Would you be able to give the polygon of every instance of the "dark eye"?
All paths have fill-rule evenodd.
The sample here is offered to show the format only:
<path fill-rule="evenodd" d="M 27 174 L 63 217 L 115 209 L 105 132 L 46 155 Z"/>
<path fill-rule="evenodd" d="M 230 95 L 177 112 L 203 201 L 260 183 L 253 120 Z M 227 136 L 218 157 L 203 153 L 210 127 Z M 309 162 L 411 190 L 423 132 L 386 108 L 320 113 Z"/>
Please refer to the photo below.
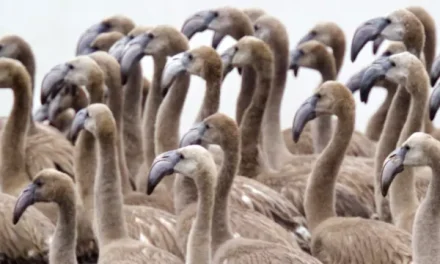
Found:
<path fill-rule="evenodd" d="M 1 44 L 0 45 L 0 52 L 2 50 L 4 46 Z"/>
<path fill-rule="evenodd" d="M 67 67 L 71 70 L 75 69 L 74 68 L 74 66 L 73 65 L 69 63 L 68 65 L 67 63 Z"/>
<path fill-rule="evenodd" d="M 192 61 L 194 58 L 192 54 L 190 53 L 189 52 L 188 56 L 187 56 L 190 61 Z"/>
<path fill-rule="evenodd" d="M 133 35 L 128 35 L 128 39 L 130 40 L 134 39 L 135 36 Z"/>
<path fill-rule="evenodd" d="M 155 38 L 155 35 L 152 33 L 148 33 L 148 38 L 153 39 Z"/>
<path fill-rule="evenodd" d="M 301 56 L 302 56 L 306 53 L 301 49 L 298 51 Z"/>
<path fill-rule="evenodd" d="M 111 26 L 112 25 L 108 22 L 103 22 L 102 25 L 104 28 L 109 29 Z"/>
<path fill-rule="evenodd" d="M 43 181 L 42 183 L 41 179 L 38 179 L 34 181 L 34 184 L 39 187 L 41 187 L 43 185 Z"/>
<path fill-rule="evenodd" d="M 183 154 L 180 153 L 180 159 L 184 159 L 185 158 Z"/>
<path fill-rule="evenodd" d="M 212 128 L 211 127 L 210 124 L 205 124 L 205 128 L 208 129 Z"/>
<path fill-rule="evenodd" d="M 319 100 L 322 96 L 321 94 L 317 93 L 316 96 Z"/>
<path fill-rule="evenodd" d="M 219 15 L 220 14 L 216 11 L 213 11 L 212 13 L 214 17 L 218 17 Z"/>
<path fill-rule="evenodd" d="M 258 26 L 260 25 L 255 24 L 254 27 L 254 31 L 258 31 L 260 27 Z"/>
<path fill-rule="evenodd" d="M 383 53 L 384 58 L 385 57 L 389 57 L 391 54 L 391 52 L 389 51 L 387 51 Z"/>
<path fill-rule="evenodd" d="M 236 52 L 238 51 L 238 47 L 236 45 L 234 48 L 235 53 Z"/>
<path fill-rule="evenodd" d="M 394 61 L 391 61 L 391 64 L 394 68 L 396 65 Z"/>
<path fill-rule="evenodd" d="M 317 35 L 317 32 L 314 30 L 313 29 L 310 33 L 310 35 L 315 36 Z"/>
<path fill-rule="evenodd" d="M 406 145 L 405 144 L 404 149 L 408 151 L 409 149 L 410 151 L 410 146 Z"/>

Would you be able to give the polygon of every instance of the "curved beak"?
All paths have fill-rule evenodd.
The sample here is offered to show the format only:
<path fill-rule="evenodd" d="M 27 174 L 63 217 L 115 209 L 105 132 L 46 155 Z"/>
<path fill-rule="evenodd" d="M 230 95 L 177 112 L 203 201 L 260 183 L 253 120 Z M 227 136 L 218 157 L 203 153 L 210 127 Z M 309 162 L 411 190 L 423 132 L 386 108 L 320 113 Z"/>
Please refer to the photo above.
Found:
<path fill-rule="evenodd" d="M 223 68 L 223 80 L 227 74 L 234 68 L 233 61 L 234 55 L 235 57 L 236 50 L 235 46 L 231 46 L 233 47 L 228 48 L 221 56 Z"/>
<path fill-rule="evenodd" d="M 89 54 L 91 49 L 90 46 L 91 44 L 95 39 L 98 35 L 109 30 L 109 26 L 106 24 L 101 22 L 94 25 L 89 28 L 81 35 L 77 45 L 76 53 L 77 57 L 78 55 L 82 55 Z"/>
<path fill-rule="evenodd" d="M 377 39 L 374 39 L 373 44 L 373 54 L 376 55 L 382 43 L 384 42 L 385 38 L 382 36 L 380 35 L 375 38 Z"/>
<path fill-rule="evenodd" d="M 61 106 L 60 108 L 60 103 L 63 96 L 59 93 L 50 101 L 48 108 L 48 120 L 53 123 L 59 113 L 61 113 L 64 109 L 63 110 Z"/>
<path fill-rule="evenodd" d="M 185 133 L 180 141 L 179 147 L 183 147 L 191 145 L 201 145 L 203 136 L 206 130 L 206 126 L 204 122 L 201 122 L 194 127 L 190 129 L 187 133 Z"/>
<path fill-rule="evenodd" d="M 434 62 L 431 68 L 430 76 L 431 86 L 434 87 L 436 83 L 440 76 L 440 56 L 438 56 L 434 61 Z"/>
<path fill-rule="evenodd" d="M 170 175 L 174 173 L 174 168 L 179 161 L 181 160 L 181 156 L 176 150 L 172 150 L 164 153 L 157 157 L 154 161 L 152 165 L 148 176 L 148 180 L 147 193 L 149 195 L 153 192 L 155 188 L 165 176 Z"/>
<path fill-rule="evenodd" d="M 298 142 L 300 136 L 304 128 L 309 121 L 314 119 L 315 117 L 316 119 L 316 113 L 315 109 L 319 99 L 318 95 L 315 94 L 307 99 L 300 107 L 297 111 L 295 115 L 292 127 L 292 133 L 293 139 L 295 143 Z"/>
<path fill-rule="evenodd" d="M 296 49 L 295 50 L 291 52 L 290 56 L 290 60 L 289 69 L 293 70 L 293 73 L 295 77 L 297 77 L 299 69 L 299 67 L 300 67 L 298 63 L 303 54 L 300 50 Z"/>
<path fill-rule="evenodd" d="M 388 156 L 384 162 L 381 173 L 381 191 L 383 196 L 387 195 L 389 188 L 395 177 L 398 174 L 404 170 L 404 166 L 403 163 L 405 159 L 406 154 L 408 150 L 406 147 L 400 147 L 395 150 Z"/>
<path fill-rule="evenodd" d="M 301 44 L 314 39 L 315 38 L 315 34 L 314 34 L 311 32 L 308 33 L 300 39 L 300 40 L 297 45 L 297 46 Z"/>
<path fill-rule="evenodd" d="M 380 57 L 378 59 L 365 69 L 365 73 L 363 74 L 362 79 L 360 85 L 360 98 L 362 102 L 367 103 L 369 94 L 376 81 L 385 79 L 386 74 L 388 70 L 392 68 L 392 63 L 389 57 Z"/>
<path fill-rule="evenodd" d="M 108 52 L 111 55 L 119 62 L 121 62 L 121 60 L 125 46 L 130 41 L 130 37 L 126 36 L 124 36 L 124 37 L 115 42 L 110 48 Z"/>
<path fill-rule="evenodd" d="M 144 51 L 145 49 L 152 39 L 148 34 L 142 34 L 129 41 L 124 50 L 120 60 L 121 70 L 121 74 L 122 84 L 125 85 L 128 79 L 128 77 L 135 64 L 139 62 L 145 54 Z"/>
<path fill-rule="evenodd" d="M 381 33 L 391 22 L 388 18 L 380 17 L 369 20 L 357 28 L 353 37 L 351 48 L 351 61 L 354 62 L 357 56 L 362 49 L 368 41 L 376 39 Z"/>
<path fill-rule="evenodd" d="M 205 31 L 208 27 L 211 22 L 217 17 L 217 13 L 213 11 L 207 10 L 202 11 L 198 12 L 186 20 L 183 25 L 181 31 L 188 39 L 191 39 L 196 33 Z"/>
<path fill-rule="evenodd" d="M 54 96 L 55 95 L 62 89 L 64 81 L 64 78 L 67 74 L 69 70 L 68 66 L 65 64 L 58 64 L 49 71 L 45 76 L 42 82 L 41 93 L 41 97 L 40 99 L 42 104 L 45 104 L 48 100 L 50 96 Z"/>
<path fill-rule="evenodd" d="M 75 142 L 80 132 L 84 127 L 84 125 L 87 119 L 88 113 L 88 112 L 87 108 L 83 108 L 85 109 L 82 109 L 76 113 L 75 117 L 72 122 L 71 127 L 69 132 L 68 137 L 71 141 L 73 143 Z"/>
<path fill-rule="evenodd" d="M 186 67 L 188 63 L 188 58 L 187 60 L 186 52 L 182 52 L 173 56 L 170 60 L 168 60 L 164 68 L 162 76 L 161 84 L 161 88 L 164 89 L 168 89 L 171 85 L 177 76 L 183 72 L 186 72 Z"/>
<path fill-rule="evenodd" d="M 429 109 L 430 119 L 433 121 L 437 112 L 440 107 L 440 82 L 434 89 L 430 97 L 429 104 Z"/>
<path fill-rule="evenodd" d="M 354 93 L 360 89 L 362 81 L 362 79 L 368 67 L 364 68 L 351 77 L 346 84 L 346 86 L 350 89 L 352 93 Z"/>
<path fill-rule="evenodd" d="M 214 49 L 217 49 L 223 39 L 224 39 L 225 35 L 222 33 L 218 32 L 214 32 L 214 34 L 212 40 L 212 44 L 211 44 Z"/>
<path fill-rule="evenodd" d="M 13 212 L 13 218 L 12 220 L 14 225 L 16 225 L 27 208 L 28 207 L 32 205 L 36 202 L 35 195 L 35 191 L 37 187 L 34 183 L 30 183 L 22 192 L 17 199 Z"/>
<path fill-rule="evenodd" d="M 40 105 L 40 106 L 34 114 L 33 117 L 34 121 L 41 122 L 42 122 L 48 119 L 49 117 L 49 103 L 48 103 Z"/>

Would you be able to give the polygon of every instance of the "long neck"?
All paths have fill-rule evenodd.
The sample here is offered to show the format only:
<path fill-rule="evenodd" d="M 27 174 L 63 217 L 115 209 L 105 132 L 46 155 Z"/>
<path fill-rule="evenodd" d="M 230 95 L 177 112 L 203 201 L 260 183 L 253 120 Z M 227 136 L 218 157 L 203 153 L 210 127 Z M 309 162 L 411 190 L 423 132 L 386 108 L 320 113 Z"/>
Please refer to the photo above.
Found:
<path fill-rule="evenodd" d="M 407 215 L 408 212 L 414 212 L 418 209 L 419 203 L 416 194 L 415 185 L 415 181 L 412 168 L 408 168 L 399 174 L 395 179 L 390 187 L 390 208 L 394 222 L 398 223 L 398 226 L 405 229 L 411 233 L 412 231 L 412 219 L 409 224 L 400 220 L 403 215 Z M 397 145 L 403 144 L 413 133 L 422 131 L 427 101 L 427 93 L 422 94 L 417 96 L 413 95 L 411 101 L 408 116 L 399 138 Z M 402 226 L 399 225 L 400 221 Z"/>
<path fill-rule="evenodd" d="M 274 50 L 275 61 L 274 68 L 274 78 L 273 78 L 269 96 L 263 116 L 262 127 L 262 146 L 268 158 L 269 166 L 276 169 L 281 169 L 282 165 L 288 160 L 292 159 L 292 156 L 286 146 L 281 132 L 280 117 L 281 104 L 286 82 L 288 67 L 288 49 L 286 48 L 284 52 L 280 49 Z"/>
<path fill-rule="evenodd" d="M 207 79 L 206 82 L 206 89 L 204 99 L 200 110 L 195 122 L 196 123 L 200 122 L 209 116 L 217 112 L 220 104 L 221 80 L 220 78 L 216 78 L 213 80 Z"/>
<path fill-rule="evenodd" d="M 253 93 L 254 93 L 256 81 L 256 75 L 255 70 L 251 67 L 243 67 L 242 70 L 242 80 L 240 92 L 237 99 L 236 110 L 236 120 L 239 125 L 240 125 L 244 114 L 250 103 L 251 102 Z"/>
<path fill-rule="evenodd" d="M 157 112 L 162 101 L 161 88 L 161 80 L 164 67 L 166 62 L 166 58 L 159 57 L 161 58 L 154 58 L 154 74 L 151 88 L 149 91 L 143 116 L 143 134 L 144 141 L 143 150 L 145 155 L 144 160 L 149 167 L 152 163 L 156 155 L 155 150 L 155 132 L 156 118 Z"/>
<path fill-rule="evenodd" d="M 248 177 L 256 177 L 260 172 L 260 166 L 258 160 L 258 147 L 256 143 L 259 139 L 265 106 L 266 104 L 272 80 L 272 74 L 263 73 L 259 73 L 257 87 L 253 96 L 252 101 L 247 110 L 240 125 L 241 134 L 242 150 L 241 154 L 242 158 L 239 171 L 239 175 L 244 175 Z"/>
<path fill-rule="evenodd" d="M 207 264 L 211 263 L 211 235 L 214 199 L 214 191 L 215 179 L 211 172 L 202 172 L 200 175 L 196 176 L 195 181 L 197 187 L 198 193 L 197 213 L 189 234 L 187 246 L 186 263 L 191 264 Z"/>
<path fill-rule="evenodd" d="M 336 216 L 335 205 L 335 185 L 340 166 L 344 159 L 345 153 L 351 139 L 354 129 L 354 110 L 350 112 L 348 111 L 341 116 L 339 116 L 336 128 L 332 138 L 329 144 L 323 151 L 316 162 L 308 182 L 305 193 L 304 207 L 309 228 L 311 232 L 321 223 L 327 219 Z"/>
<path fill-rule="evenodd" d="M 27 78 L 16 78 L 16 82 L 12 88 L 14 95 L 14 101 L 11 113 L 3 129 L 1 140 L 2 140 L 0 173 L 1 173 L 1 188 L 3 192 L 13 195 L 18 195 L 18 193 L 13 193 L 16 188 L 21 186 L 24 182 L 29 181 L 25 172 L 25 155 L 26 139 L 31 111 L 32 91 L 31 92 L 30 82 L 26 82 Z"/>
<path fill-rule="evenodd" d="M 154 134 L 155 138 L 155 152 L 158 154 L 178 148 L 179 144 L 179 136 L 180 120 L 190 82 L 190 76 L 187 74 L 183 74 L 176 78 L 176 79 L 159 108 L 157 115 L 155 128 L 156 130 Z M 169 190 L 171 190 L 174 182 L 174 176 L 169 176 L 162 180 Z"/>
<path fill-rule="evenodd" d="M 415 263 L 420 263 L 433 264 L 437 263 L 440 256 L 440 251 L 437 249 L 440 241 L 440 233 L 434 230 L 440 230 L 440 221 L 437 220 L 440 218 L 440 207 L 438 206 L 440 202 L 440 166 L 438 162 L 440 159 L 440 151 L 438 146 L 435 146 L 435 148 L 430 159 L 436 161 L 432 163 L 431 168 L 433 173 L 432 178 L 425 197 L 423 201 L 420 205 L 415 217 L 413 231 L 414 229 L 412 241 L 413 256 Z"/>
<path fill-rule="evenodd" d="M 108 88 L 108 104 L 109 108 L 112 112 L 113 116 L 115 120 L 117 132 L 116 131 L 117 149 L 118 154 L 117 156 L 119 167 L 121 170 L 121 176 L 122 190 L 124 194 L 129 193 L 132 189 L 130 183 L 130 177 L 127 166 L 126 161 L 124 147 L 124 142 L 122 137 L 122 133 L 123 123 L 122 114 L 124 102 L 123 93 L 120 78 L 113 78 L 113 76 L 109 77 L 110 82 L 106 84 Z"/>
<path fill-rule="evenodd" d="M 107 133 L 109 134 L 98 136 L 98 160 L 97 177 L 94 188 L 95 192 L 94 202 L 95 200 L 95 218 L 97 230 L 97 236 L 100 248 L 116 240 L 128 237 L 126 223 L 123 214 L 123 200 L 120 181 L 121 181 L 119 166 L 116 159 L 117 155 L 117 150 L 116 143 L 117 141 L 115 133 Z"/>
<path fill-rule="evenodd" d="M 381 133 L 375 155 L 374 171 L 375 175 L 374 189 L 375 191 L 375 203 L 377 212 L 380 218 L 384 220 L 385 206 L 386 204 L 382 201 L 384 200 L 380 190 L 381 178 L 381 171 L 384 160 L 395 148 L 398 140 L 399 135 L 404 125 L 408 111 L 408 105 L 410 102 L 410 95 L 404 88 L 399 86 L 391 104 L 382 133 Z"/>
<path fill-rule="evenodd" d="M 76 242 L 77 238 L 76 225 L 76 212 L 75 197 L 66 197 L 62 203 L 59 203 L 59 211 L 57 223 L 56 227 L 50 247 L 49 256 L 49 263 L 58 263 L 75 264 L 77 263 L 76 254 Z"/>
<path fill-rule="evenodd" d="M 381 105 L 369 120 L 366 129 L 365 134 L 370 140 L 378 141 L 382 132 L 385 121 L 393 99 L 397 89 L 397 85 L 387 82 L 389 83 L 385 83 L 384 88 L 388 91 L 385 99 Z"/>
<path fill-rule="evenodd" d="M 16 59 L 18 60 L 24 65 L 31 78 L 31 97 L 30 108 L 32 112 L 33 105 L 33 96 L 35 84 L 35 70 L 36 66 L 35 61 L 35 57 L 30 47 L 23 48 L 23 46 L 20 52 L 20 56 Z M 36 128 L 35 123 L 33 120 L 32 113 L 31 111 L 29 114 L 30 118 L 29 119 L 29 124 L 28 133 L 31 134 L 37 133 L 38 130 Z"/>
<path fill-rule="evenodd" d="M 345 39 L 343 36 L 340 40 L 336 41 L 334 46 L 332 46 L 333 54 L 335 60 L 335 64 L 336 76 L 338 75 L 340 71 L 344 60 L 345 52 L 345 48 L 346 44 Z"/>
<path fill-rule="evenodd" d="M 124 87 L 124 94 L 123 115 L 123 140 L 125 148 L 125 157 L 128 170 L 131 176 L 135 176 L 137 173 L 143 161 L 144 156 L 143 149 L 139 147 L 143 145 L 142 137 L 141 114 L 143 77 L 142 76 L 142 68 L 139 62 L 134 67 L 128 79 L 127 83 Z"/>
<path fill-rule="evenodd" d="M 215 196 L 215 201 L 213 217 L 212 232 L 212 251 L 213 255 L 221 245 L 227 241 L 233 238 L 231 228 L 229 222 L 229 195 L 238 167 L 240 161 L 239 154 L 239 142 L 232 140 L 226 144 L 228 145 L 222 146 L 224 153 L 224 160 L 218 174 Z"/>
<path fill-rule="evenodd" d="M 313 143 L 314 153 L 318 154 L 322 152 L 323 150 L 328 144 L 331 138 L 333 125 L 332 120 L 332 116 L 327 115 L 319 117 L 311 123 L 311 128 Z M 322 78 L 322 83 L 327 81 L 336 79 L 336 70 L 333 62 L 326 63 L 321 63 L 319 70 L 321 74 Z"/>

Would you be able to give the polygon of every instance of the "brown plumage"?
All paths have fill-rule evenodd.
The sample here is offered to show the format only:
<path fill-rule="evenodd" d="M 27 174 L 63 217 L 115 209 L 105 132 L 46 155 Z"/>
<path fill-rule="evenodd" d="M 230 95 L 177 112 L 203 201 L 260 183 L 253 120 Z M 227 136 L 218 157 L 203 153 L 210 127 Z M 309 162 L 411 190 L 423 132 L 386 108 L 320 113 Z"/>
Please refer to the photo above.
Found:
<path fill-rule="evenodd" d="M 15 224 L 19 221 L 28 207 L 38 202 L 48 203 L 52 202 L 57 204 L 59 209 L 59 216 L 54 234 L 50 244 L 49 255 L 49 263 L 59 263 L 74 264 L 78 263 L 76 255 L 77 223 L 77 195 L 74 183 L 70 177 L 65 174 L 52 169 L 45 169 L 38 173 L 34 178 L 30 184 L 26 187 L 18 198 L 14 209 L 13 222 Z"/>
<path fill-rule="evenodd" d="M 52 222 L 38 210 L 34 207 L 30 208 L 23 216 L 22 221 L 17 225 L 13 226 L 11 221 L 16 200 L 14 196 L 18 196 L 20 192 L 30 181 L 24 168 L 25 158 L 25 139 L 29 124 L 28 120 L 30 116 L 30 106 L 32 98 L 31 78 L 23 64 L 16 60 L 5 58 L 0 58 L 0 87 L 5 88 L 12 88 L 14 95 L 14 103 L 13 110 L 4 127 L 2 137 L 3 144 L 1 150 L 3 159 L 0 164 L 0 175 L 2 192 L 0 196 L 1 215 L 2 221 L 0 250 L 2 253 L 0 257 L 2 262 L 23 263 L 28 260 L 34 263 L 47 263 L 47 255 L 51 239 L 54 229 Z M 56 208 L 48 207 L 53 210 L 50 215 L 54 215 L 56 221 Z M 14 133 L 15 129 L 20 133 Z"/>
<path fill-rule="evenodd" d="M 297 138 L 306 123 L 315 117 L 309 115 L 312 111 L 317 116 L 328 114 L 335 114 L 338 118 L 338 123 L 332 139 L 318 159 L 307 184 L 304 205 L 308 224 L 312 234 L 311 250 L 313 255 L 325 263 L 412 263 L 410 243 L 411 243 L 409 234 L 393 225 L 373 220 L 358 218 L 344 218 L 336 217 L 334 206 L 334 187 L 344 155 L 354 130 L 355 116 L 355 101 L 349 90 L 342 84 L 333 81 L 329 81 L 322 84 L 317 90 L 300 108 L 295 116 L 293 128 Z M 360 239 L 352 239 L 357 236 Z"/>
<path fill-rule="evenodd" d="M 29 122 L 29 128 L 27 132 L 26 147 L 25 153 L 26 161 L 24 165 L 29 179 L 36 175 L 39 171 L 45 168 L 55 168 L 73 177 L 73 146 L 61 133 L 52 127 L 36 123 L 30 117 Z M 35 72 L 35 59 L 30 45 L 20 37 L 15 35 L 9 35 L 0 39 L 0 45 L 2 48 L 0 52 L 0 57 L 6 57 L 18 60 L 23 63 L 31 77 L 31 96 L 34 88 Z M 32 99 L 29 106 L 32 110 Z M 31 117 L 31 111 L 29 110 L 29 114 Z"/>
<path fill-rule="evenodd" d="M 141 240 L 145 240 L 160 248 L 166 248 L 171 252 L 179 256 L 181 254 L 174 240 L 174 216 L 161 210 L 149 207 L 137 206 L 125 206 L 124 213 L 127 217 L 129 233 L 131 237 Z M 95 172 L 97 164 L 95 154 L 95 141 L 91 135 L 86 133 L 81 133 L 76 143 L 75 160 L 75 172 L 77 182 L 84 205 L 86 218 L 85 225 L 93 222 L 93 218 L 92 213 L 95 206 L 93 202 L 93 197 L 94 191 L 92 187 L 94 182 Z M 104 82 L 105 76 L 98 63 L 88 56 L 80 56 L 64 65 L 72 65 L 73 67 L 64 72 L 64 76 L 56 77 L 52 75 L 54 79 L 60 79 L 64 82 L 69 82 L 78 85 L 85 85 L 89 95 L 90 103 L 103 102 L 104 98 Z M 156 198 L 157 196 L 147 196 L 144 194 L 129 191 L 125 193 L 124 203 L 149 205 L 157 207 L 163 206 L 161 200 Z M 94 235 L 86 232 L 83 233 L 79 232 L 80 237 L 82 233 L 87 236 Z M 72 128 L 73 130 L 77 126 L 74 122 Z M 109 60 L 113 59 L 108 55 L 103 55 L 108 57 Z M 89 56 L 97 56 L 97 52 Z M 92 251 L 97 249 L 89 248 Z M 109 93 L 111 98 L 113 93 Z M 113 75 L 113 78 L 119 78 Z"/>
<path fill-rule="evenodd" d="M 77 113 L 74 122 L 78 125 L 73 127 L 72 135 L 76 135 L 81 129 L 85 129 L 80 133 L 90 133 L 97 141 L 98 154 L 97 173 L 95 184 L 94 204 L 97 210 L 94 210 L 96 225 L 96 233 L 99 246 L 100 254 L 98 263 L 119 263 L 123 262 L 136 263 L 183 263 L 178 258 L 167 252 L 132 239 L 128 235 L 127 226 L 123 212 L 122 193 L 121 189 L 119 164 L 116 160 L 117 154 L 117 147 L 116 124 L 111 112 L 108 107 L 102 104 L 92 104 Z"/>
<path fill-rule="evenodd" d="M 389 177 L 402 177 L 399 175 L 395 176 L 397 172 L 395 164 L 403 167 L 403 171 L 410 170 L 415 166 L 429 166 L 433 171 L 433 177 L 428 189 L 426 198 L 420 203 L 415 216 L 413 230 L 413 239 L 412 246 L 414 263 L 420 263 L 433 264 L 438 262 L 438 258 L 440 253 L 438 246 L 440 238 L 437 232 L 433 232 L 433 230 L 438 230 L 439 226 L 438 221 L 439 216 L 438 207 L 439 199 L 437 196 L 440 190 L 438 190 L 438 178 L 440 170 L 438 163 L 440 159 L 440 142 L 428 134 L 418 132 L 413 134 L 394 151 L 387 158 L 384 163 L 382 183 L 389 182 Z"/>

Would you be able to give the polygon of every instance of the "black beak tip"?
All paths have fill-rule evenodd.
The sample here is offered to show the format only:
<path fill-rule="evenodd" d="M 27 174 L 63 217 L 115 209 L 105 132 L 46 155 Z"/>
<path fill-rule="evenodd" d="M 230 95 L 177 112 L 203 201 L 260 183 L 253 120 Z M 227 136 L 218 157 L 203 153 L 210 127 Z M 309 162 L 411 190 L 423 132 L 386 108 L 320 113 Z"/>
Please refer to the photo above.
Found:
<path fill-rule="evenodd" d="M 433 119 L 434 121 L 434 119 L 436 115 L 437 109 L 433 108 L 430 108 L 430 112 L 429 113 L 431 122 Z"/>
<path fill-rule="evenodd" d="M 437 80 L 438 79 L 433 76 L 431 76 L 430 79 L 431 87 L 434 87 L 436 83 Z"/>
<path fill-rule="evenodd" d="M 121 74 L 121 81 L 122 85 L 126 85 L 127 81 L 128 81 L 128 77 L 127 74 Z"/>
<path fill-rule="evenodd" d="M 301 134 L 301 131 L 294 130 L 292 136 L 293 141 L 296 143 L 298 142 Z"/>

